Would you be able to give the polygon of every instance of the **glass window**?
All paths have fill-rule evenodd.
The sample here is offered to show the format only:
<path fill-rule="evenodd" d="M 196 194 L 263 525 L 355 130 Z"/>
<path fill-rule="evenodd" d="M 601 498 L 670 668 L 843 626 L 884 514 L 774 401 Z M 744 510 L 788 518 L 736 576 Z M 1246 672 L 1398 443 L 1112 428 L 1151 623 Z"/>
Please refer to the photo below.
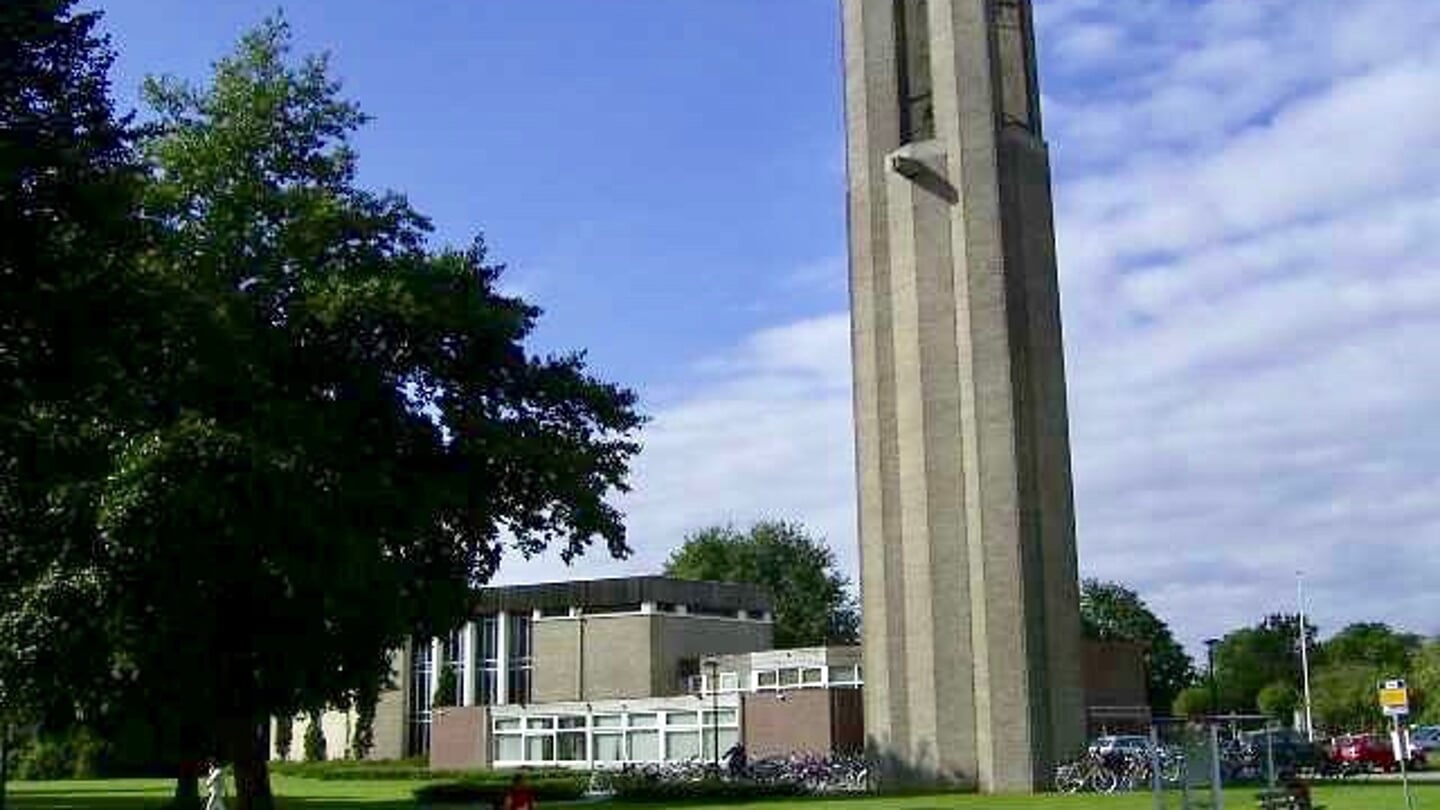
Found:
<path fill-rule="evenodd" d="M 540 718 L 529 718 L 525 726 L 530 729 L 550 729 L 554 728 L 555 722 L 555 718 L 545 717 Z"/>
<path fill-rule="evenodd" d="M 629 715 L 629 726 L 633 728 L 644 727 L 653 727 L 657 725 L 657 715 L 652 713 L 633 713 Z"/>
<path fill-rule="evenodd" d="M 595 715 L 592 719 L 593 726 L 596 728 L 620 728 L 623 724 L 623 716 L 619 715 Z"/>
<path fill-rule="evenodd" d="M 779 685 L 783 687 L 799 685 L 799 670 L 795 668 L 786 668 L 779 671 Z"/>
<path fill-rule="evenodd" d="M 478 676 L 477 693 L 477 701 L 479 705 L 495 705 L 499 699 L 499 678 L 498 642 L 499 624 L 497 615 L 482 616 L 477 622 L 477 647 L 476 655 Z"/>
<path fill-rule="evenodd" d="M 831 666 L 829 669 L 829 678 L 831 683 L 851 683 L 855 682 L 855 667 L 850 664 L 845 666 Z"/>
<path fill-rule="evenodd" d="M 496 735 L 496 761 L 522 761 L 524 757 L 524 749 L 523 736 L 511 734 Z"/>
<path fill-rule="evenodd" d="M 739 689 L 739 681 L 738 674 L 733 672 L 720 673 L 720 689 L 723 691 L 734 691 Z"/>
<path fill-rule="evenodd" d="M 721 727 L 718 731 L 708 729 L 702 734 L 703 752 L 702 757 L 706 760 L 712 761 L 716 758 L 715 749 L 715 739 L 718 735 L 719 750 L 722 755 L 732 747 L 738 740 L 738 729 Z"/>
<path fill-rule="evenodd" d="M 619 762 L 624 760 L 623 736 L 620 734 L 596 733 L 594 737 L 595 759 L 599 761 L 610 762 Z"/>
<path fill-rule="evenodd" d="M 533 627 L 531 615 L 510 615 L 509 619 L 508 634 L 509 655 L 508 668 L 508 694 L 509 702 L 522 704 L 530 702 L 533 664 Z"/>
<path fill-rule="evenodd" d="M 668 712 L 666 718 L 667 725 L 676 726 L 691 726 L 696 725 L 699 721 L 697 712 Z"/>
<path fill-rule="evenodd" d="M 525 739 L 526 761 L 543 762 L 555 761 L 555 739 L 553 735 L 527 735 Z"/>
<path fill-rule="evenodd" d="M 659 732 L 652 730 L 632 731 L 628 733 L 629 743 L 629 759 L 633 761 L 659 761 L 661 757 Z"/>
<path fill-rule="evenodd" d="M 522 727 L 522 721 L 520 718 L 508 717 L 503 718 L 496 718 L 494 722 L 495 731 L 517 730 Z"/>
<path fill-rule="evenodd" d="M 557 759 L 561 761 L 587 761 L 586 742 L 586 734 L 582 732 L 562 732 L 557 735 Z"/>
<path fill-rule="evenodd" d="M 558 727 L 561 729 L 582 729 L 586 728 L 586 717 L 582 716 L 562 716 L 558 718 Z"/>
<path fill-rule="evenodd" d="M 756 673 L 756 683 L 759 688 L 773 688 L 777 686 L 778 682 L 777 672 L 773 670 L 765 670 Z"/>
<path fill-rule="evenodd" d="M 735 725 L 737 722 L 737 712 L 733 709 L 722 709 L 717 712 L 713 711 L 706 711 L 704 714 L 704 722 L 706 726 L 716 725 L 718 719 L 718 724 L 722 726 L 729 725 Z"/>
<path fill-rule="evenodd" d="M 819 685 L 823 683 L 824 679 L 824 670 L 817 668 L 808 668 L 802 671 L 802 682 L 807 685 Z"/>
<path fill-rule="evenodd" d="M 687 731 L 677 732 L 673 731 L 666 734 L 667 744 L 666 758 L 673 761 L 678 760 L 686 760 L 699 757 L 701 752 L 700 743 L 700 733 L 696 731 Z"/>

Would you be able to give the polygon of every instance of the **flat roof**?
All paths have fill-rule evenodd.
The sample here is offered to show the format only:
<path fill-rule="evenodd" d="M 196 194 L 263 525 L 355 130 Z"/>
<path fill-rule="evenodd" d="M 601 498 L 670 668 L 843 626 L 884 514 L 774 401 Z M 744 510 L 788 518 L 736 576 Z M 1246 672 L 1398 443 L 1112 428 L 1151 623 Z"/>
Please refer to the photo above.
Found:
<path fill-rule="evenodd" d="M 634 577 L 575 580 L 519 585 L 484 587 L 477 593 L 475 610 L 479 613 L 494 613 L 503 610 L 539 610 L 569 607 L 619 607 L 647 602 L 685 605 L 693 610 L 738 611 L 773 611 L 773 601 L 767 589 L 751 583 L 685 580 L 661 576 Z"/>

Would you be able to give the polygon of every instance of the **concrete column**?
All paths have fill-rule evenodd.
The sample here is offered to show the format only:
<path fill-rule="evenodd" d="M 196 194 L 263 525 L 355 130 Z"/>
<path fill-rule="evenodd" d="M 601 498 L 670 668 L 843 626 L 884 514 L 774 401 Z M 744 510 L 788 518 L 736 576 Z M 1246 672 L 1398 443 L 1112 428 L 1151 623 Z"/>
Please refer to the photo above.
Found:
<path fill-rule="evenodd" d="M 497 615 L 497 648 L 496 653 L 497 669 L 496 676 L 497 684 L 495 705 L 508 705 L 508 676 L 510 652 L 510 644 L 508 623 L 509 613 L 501 610 Z"/>
<path fill-rule="evenodd" d="M 477 628 L 475 622 L 471 621 L 465 624 L 462 636 L 461 654 L 463 663 L 461 692 L 462 706 L 475 706 L 476 702 L 477 669 L 478 665 L 477 658 Z"/>

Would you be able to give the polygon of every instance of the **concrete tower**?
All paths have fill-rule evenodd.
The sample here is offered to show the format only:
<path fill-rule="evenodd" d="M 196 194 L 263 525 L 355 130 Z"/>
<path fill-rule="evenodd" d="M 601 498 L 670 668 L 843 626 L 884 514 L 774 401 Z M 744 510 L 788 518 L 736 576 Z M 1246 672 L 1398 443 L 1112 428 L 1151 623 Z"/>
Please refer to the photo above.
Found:
<path fill-rule="evenodd" d="M 1077 576 L 1065 388 L 1047 148 L 1042 138 L 1030 0 L 843 0 L 849 191 L 850 259 L 864 625 L 867 733 L 877 751 L 915 777 L 976 782 L 983 791 L 1029 791 L 1047 783 L 1054 759 L 1077 752 L 1083 743 Z"/>

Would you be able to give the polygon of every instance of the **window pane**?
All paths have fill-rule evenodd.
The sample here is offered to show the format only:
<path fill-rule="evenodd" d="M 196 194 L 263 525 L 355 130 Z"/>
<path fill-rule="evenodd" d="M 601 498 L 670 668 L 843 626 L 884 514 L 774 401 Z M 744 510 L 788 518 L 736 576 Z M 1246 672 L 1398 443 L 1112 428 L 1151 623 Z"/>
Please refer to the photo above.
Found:
<path fill-rule="evenodd" d="M 558 718 L 558 727 L 562 729 L 584 729 L 586 726 L 586 718 L 583 716 L 563 716 Z"/>
<path fill-rule="evenodd" d="M 799 684 L 799 670 L 794 668 L 787 668 L 779 671 L 779 682 L 780 686 L 793 686 Z"/>
<path fill-rule="evenodd" d="M 518 735 L 497 735 L 496 740 L 496 760 L 501 761 L 520 761 L 524 759 L 524 753 L 523 738 Z"/>
<path fill-rule="evenodd" d="M 633 731 L 628 733 L 629 741 L 629 759 L 635 761 L 657 761 L 661 760 L 659 732 L 655 731 Z"/>
<path fill-rule="evenodd" d="M 700 755 L 699 731 L 685 731 L 683 732 L 671 732 L 666 735 L 667 743 L 667 759 L 672 761 L 692 759 Z"/>
<path fill-rule="evenodd" d="M 595 715 L 592 720 L 593 724 L 595 728 L 618 728 L 622 726 L 622 715 Z"/>
<path fill-rule="evenodd" d="M 612 762 L 624 761 L 623 744 L 623 736 L 619 734 L 594 734 L 595 759 L 599 761 Z"/>
<path fill-rule="evenodd" d="M 772 670 L 768 670 L 759 672 L 757 682 L 759 687 L 773 687 L 777 685 L 777 673 Z"/>
<path fill-rule="evenodd" d="M 710 711 L 706 711 L 704 721 L 707 726 L 715 725 L 718 718 L 718 723 L 723 726 L 728 725 L 735 725 L 737 721 L 737 712 L 733 709 L 722 709 L 717 712 Z"/>
<path fill-rule="evenodd" d="M 722 727 L 718 733 L 720 754 L 723 756 L 738 740 L 738 730 L 733 728 L 728 729 Z M 717 732 L 708 729 L 702 734 L 703 748 L 703 758 L 711 762 L 716 758 L 714 738 Z"/>
<path fill-rule="evenodd" d="M 698 724 L 698 714 L 694 712 L 669 712 L 667 715 L 667 725 L 676 726 L 692 726 Z"/>
<path fill-rule="evenodd" d="M 494 722 L 494 727 L 496 731 L 517 730 L 521 728 L 522 722 L 520 718 L 496 718 Z"/>
<path fill-rule="evenodd" d="M 816 685 L 821 684 L 824 679 L 824 670 L 816 668 L 805 669 L 802 674 L 802 680 L 804 684 Z"/>
<path fill-rule="evenodd" d="M 720 674 L 720 686 L 721 690 L 737 690 L 739 681 L 737 673 L 729 672 Z"/>
<path fill-rule="evenodd" d="M 855 679 L 855 668 L 852 666 L 830 666 L 829 676 L 831 683 L 852 683 Z"/>
<path fill-rule="evenodd" d="M 532 729 L 550 729 L 554 727 L 554 718 L 544 717 L 546 718 L 530 718 L 527 722 L 527 728 Z"/>
<path fill-rule="evenodd" d="M 552 735 L 526 735 L 526 760 L 533 762 L 546 762 L 554 760 L 554 752 L 555 741 Z"/>
<path fill-rule="evenodd" d="M 557 734 L 557 759 L 561 761 L 587 761 L 586 744 L 586 735 L 582 732 L 563 733 Z"/>
<path fill-rule="evenodd" d="M 657 716 L 652 713 L 647 713 L 643 714 L 629 714 L 629 723 L 630 727 L 652 727 L 657 725 Z"/>

